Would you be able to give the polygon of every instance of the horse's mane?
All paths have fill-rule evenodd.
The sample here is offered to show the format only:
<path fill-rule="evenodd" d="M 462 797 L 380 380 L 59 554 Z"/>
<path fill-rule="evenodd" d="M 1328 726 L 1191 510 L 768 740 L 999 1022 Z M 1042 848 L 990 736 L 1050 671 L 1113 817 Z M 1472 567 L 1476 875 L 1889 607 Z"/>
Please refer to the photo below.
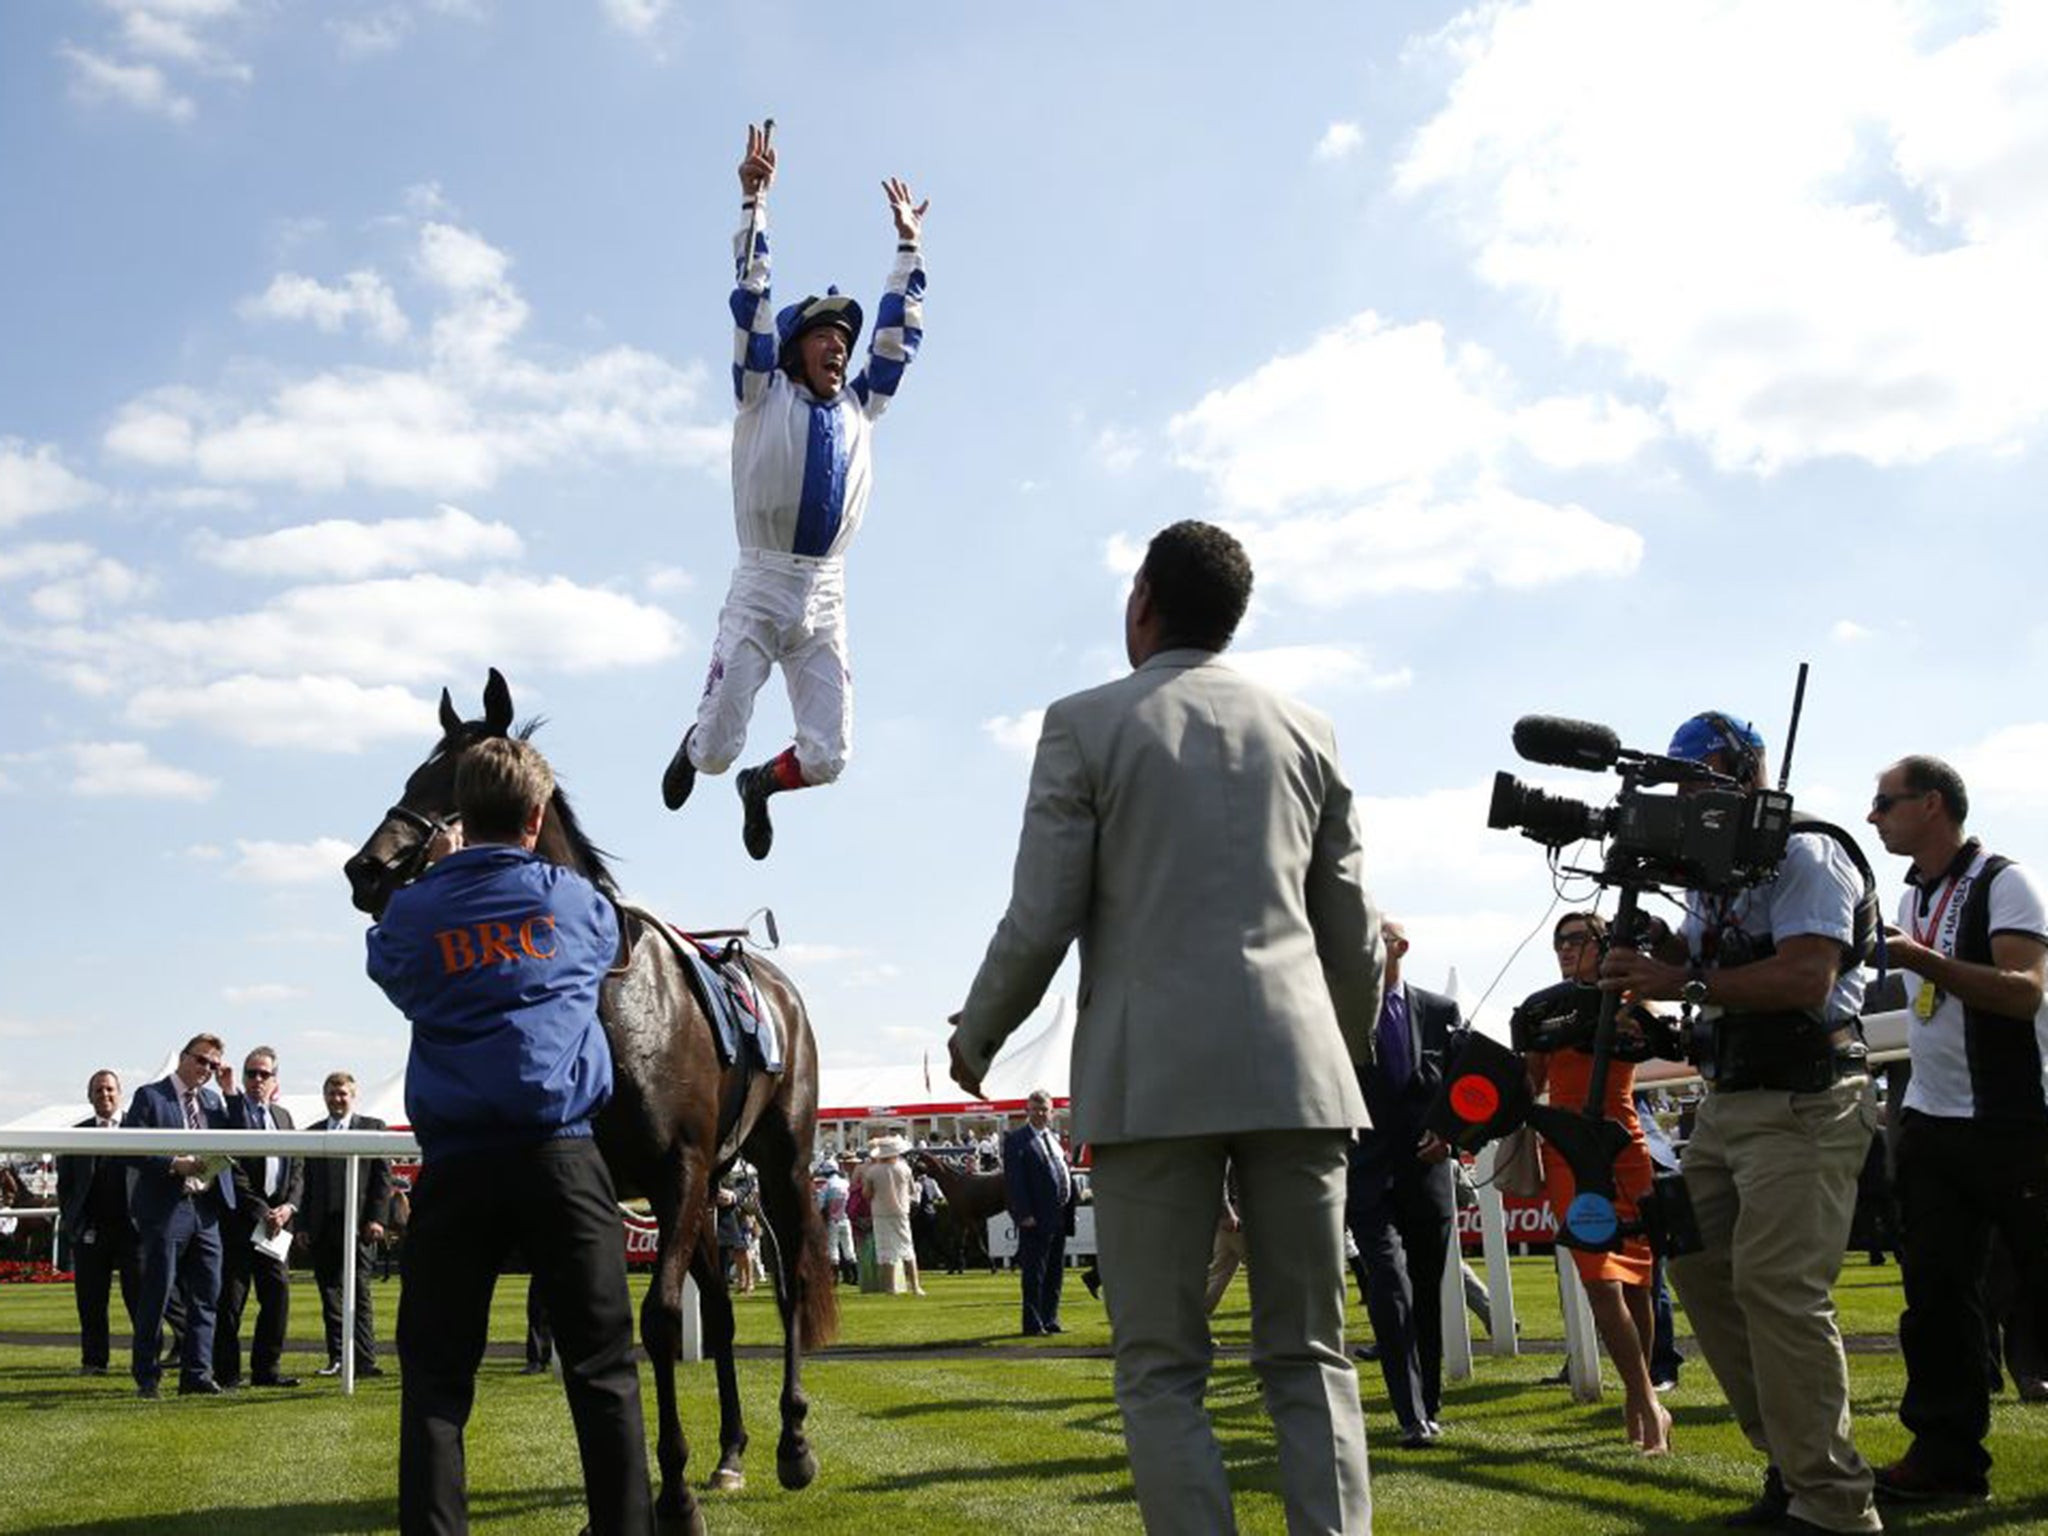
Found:
<path fill-rule="evenodd" d="M 557 783 L 550 807 L 551 818 L 568 844 L 574 861 L 598 889 L 613 900 L 619 896 L 617 882 L 609 867 L 608 856 L 584 831 L 568 796 Z M 525 723 L 516 733 L 519 740 L 529 740 L 545 723 L 545 716 L 539 716 Z"/>

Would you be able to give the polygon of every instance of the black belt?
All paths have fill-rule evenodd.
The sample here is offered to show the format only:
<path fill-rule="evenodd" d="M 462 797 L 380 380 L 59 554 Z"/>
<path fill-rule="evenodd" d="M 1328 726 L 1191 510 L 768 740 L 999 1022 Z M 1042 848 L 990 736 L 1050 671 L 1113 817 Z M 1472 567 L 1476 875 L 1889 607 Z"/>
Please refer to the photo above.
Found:
<path fill-rule="evenodd" d="M 1869 1053 L 1856 1022 L 1828 1026 L 1809 1018 L 1788 1018 L 1783 1015 L 1725 1015 L 1713 1022 L 1712 1073 L 1706 1074 L 1718 1093 L 1758 1089 L 1804 1093 L 1825 1091 L 1846 1078 L 1867 1074 Z"/>

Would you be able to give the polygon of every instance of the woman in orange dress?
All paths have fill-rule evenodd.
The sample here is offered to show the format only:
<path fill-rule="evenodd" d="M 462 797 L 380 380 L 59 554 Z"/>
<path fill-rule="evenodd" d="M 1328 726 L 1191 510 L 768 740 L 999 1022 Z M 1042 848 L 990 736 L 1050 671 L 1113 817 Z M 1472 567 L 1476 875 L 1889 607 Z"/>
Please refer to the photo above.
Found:
<path fill-rule="evenodd" d="M 1651 1285 L 1653 1257 L 1645 1239 L 1635 1235 L 1616 1252 L 1569 1250 L 1585 1288 L 1599 1335 L 1622 1380 L 1629 1437 L 1645 1454 L 1660 1455 L 1669 1450 L 1671 1418 L 1655 1394 L 1648 1362 L 1654 1334 Z M 1616 1216 L 1625 1223 L 1637 1218 L 1639 1199 L 1652 1185 L 1652 1166 L 1633 1101 L 1634 1065 L 1610 1060 L 1601 1113 L 1626 1127 L 1630 1142 L 1614 1166 Z M 1593 1061 L 1589 1050 L 1571 1048 L 1550 1053 L 1528 1052 L 1524 1058 L 1533 1091 L 1547 1091 L 1552 1106 L 1582 1110 L 1590 1090 Z M 1563 979 L 1590 983 L 1597 978 L 1606 923 L 1596 912 L 1573 912 L 1560 918 L 1554 929 L 1554 946 Z M 1551 1208 L 1561 1219 L 1577 1189 L 1566 1160 L 1546 1146 L 1543 1158 L 1545 1192 Z"/>

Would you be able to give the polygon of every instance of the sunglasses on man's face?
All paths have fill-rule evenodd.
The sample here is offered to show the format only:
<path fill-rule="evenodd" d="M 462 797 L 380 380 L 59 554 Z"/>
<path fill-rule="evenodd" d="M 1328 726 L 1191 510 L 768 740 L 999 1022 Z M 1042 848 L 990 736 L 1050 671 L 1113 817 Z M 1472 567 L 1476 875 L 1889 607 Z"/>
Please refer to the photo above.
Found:
<path fill-rule="evenodd" d="M 1884 815 L 1899 804 L 1922 796 L 1930 791 L 1893 794 L 1881 792 L 1874 795 L 1871 804 L 1871 809 L 1874 814 Z"/>
<path fill-rule="evenodd" d="M 270 1079 L 275 1077 L 275 1072 L 271 1069 L 256 1067 L 248 1067 L 244 1069 L 244 1078 L 253 1079 Z"/>
<path fill-rule="evenodd" d="M 1596 941 L 1591 933 L 1581 930 L 1559 936 L 1554 940 L 1554 949 L 1559 953 L 1580 949 Z"/>
<path fill-rule="evenodd" d="M 183 1054 L 189 1059 L 204 1065 L 209 1072 L 218 1072 L 224 1064 L 221 1058 L 211 1058 L 187 1051 Z"/>

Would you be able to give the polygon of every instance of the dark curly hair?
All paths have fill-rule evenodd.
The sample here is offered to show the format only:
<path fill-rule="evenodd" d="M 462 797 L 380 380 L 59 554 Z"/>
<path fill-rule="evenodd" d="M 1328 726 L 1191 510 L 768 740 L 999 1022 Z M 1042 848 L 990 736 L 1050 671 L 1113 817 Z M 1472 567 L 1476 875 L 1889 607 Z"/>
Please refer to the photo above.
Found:
<path fill-rule="evenodd" d="M 1250 561 L 1240 541 L 1219 527 L 1196 520 L 1182 520 L 1160 531 L 1151 541 L 1141 570 L 1153 605 L 1162 620 L 1168 644 L 1220 651 L 1228 646 L 1246 610 L 1254 583 Z"/>

